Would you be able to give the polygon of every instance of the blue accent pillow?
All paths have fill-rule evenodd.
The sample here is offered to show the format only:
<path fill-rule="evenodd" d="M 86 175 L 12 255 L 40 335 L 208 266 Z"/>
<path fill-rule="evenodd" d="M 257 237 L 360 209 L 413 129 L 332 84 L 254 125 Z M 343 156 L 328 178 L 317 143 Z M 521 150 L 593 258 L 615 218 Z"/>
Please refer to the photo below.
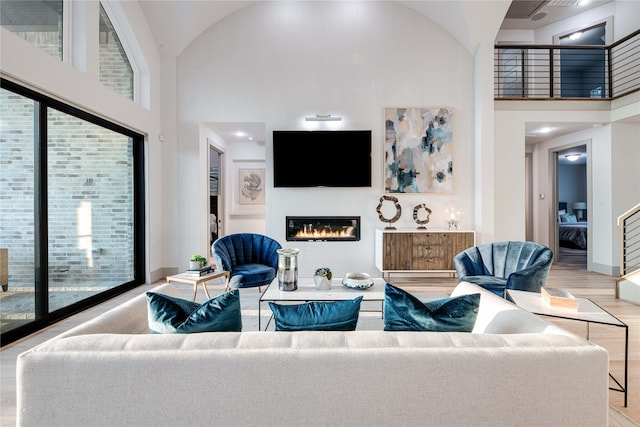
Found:
<path fill-rule="evenodd" d="M 432 301 L 424 303 L 410 293 L 386 283 L 385 290 L 384 313 L 384 331 L 423 331 L 446 332 L 471 332 L 475 324 L 481 294 L 472 294 Z"/>
<path fill-rule="evenodd" d="M 361 296 L 351 300 L 328 302 L 318 302 L 316 301 L 302 304 L 290 305 L 281 305 L 269 302 L 269 305 L 273 313 L 276 327 L 276 331 L 299 331 L 303 330 L 344 331 L 351 331 L 355 330 L 359 314 L 362 298 Z"/>
<path fill-rule="evenodd" d="M 150 333 L 185 333 L 208 332 L 241 332 L 242 324 L 239 290 L 235 289 L 219 295 L 202 304 L 158 293 L 147 292 L 148 317 Z"/>

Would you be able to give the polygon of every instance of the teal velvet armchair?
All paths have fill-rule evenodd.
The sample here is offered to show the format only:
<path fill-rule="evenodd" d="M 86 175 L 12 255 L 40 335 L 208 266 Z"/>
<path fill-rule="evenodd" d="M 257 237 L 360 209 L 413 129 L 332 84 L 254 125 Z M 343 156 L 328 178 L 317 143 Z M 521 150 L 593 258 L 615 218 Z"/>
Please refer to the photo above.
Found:
<path fill-rule="evenodd" d="M 454 265 L 460 282 L 464 281 L 476 284 L 502 297 L 506 296 L 506 290 L 511 289 L 538 292 L 544 285 L 554 257 L 553 253 L 548 247 L 533 242 L 515 241 L 504 241 L 484 244 L 469 248 L 461 252 L 454 257 Z"/>
<path fill-rule="evenodd" d="M 278 255 L 277 250 L 281 249 L 281 245 L 275 240 L 267 236 L 251 233 L 237 233 L 221 237 L 212 244 L 212 250 L 216 267 L 230 272 L 229 287 L 234 288 L 242 288 L 259 287 L 270 284 L 276 276 L 278 265 Z"/>

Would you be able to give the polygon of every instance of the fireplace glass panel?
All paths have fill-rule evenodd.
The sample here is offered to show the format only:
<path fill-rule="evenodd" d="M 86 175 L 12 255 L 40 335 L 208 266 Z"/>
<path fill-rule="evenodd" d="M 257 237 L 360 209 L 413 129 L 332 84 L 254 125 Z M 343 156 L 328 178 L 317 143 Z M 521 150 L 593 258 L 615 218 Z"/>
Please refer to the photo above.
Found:
<path fill-rule="evenodd" d="M 337 217 L 321 216 L 286 216 L 286 241 L 360 241 L 360 217 L 341 216 Z"/>

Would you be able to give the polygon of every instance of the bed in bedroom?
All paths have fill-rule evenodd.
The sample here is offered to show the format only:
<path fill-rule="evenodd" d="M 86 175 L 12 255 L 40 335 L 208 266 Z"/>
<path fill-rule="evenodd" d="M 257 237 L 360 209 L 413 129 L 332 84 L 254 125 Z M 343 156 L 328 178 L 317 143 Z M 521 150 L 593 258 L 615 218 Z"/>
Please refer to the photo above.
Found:
<path fill-rule="evenodd" d="M 587 222 L 572 222 L 562 223 L 559 224 L 559 242 L 561 247 L 575 248 L 580 249 L 587 249 Z"/>
<path fill-rule="evenodd" d="M 564 247 L 578 249 L 587 249 L 587 221 L 577 221 L 575 215 L 567 214 L 566 206 L 566 202 L 560 202 L 558 219 L 559 223 L 559 246 Z"/>

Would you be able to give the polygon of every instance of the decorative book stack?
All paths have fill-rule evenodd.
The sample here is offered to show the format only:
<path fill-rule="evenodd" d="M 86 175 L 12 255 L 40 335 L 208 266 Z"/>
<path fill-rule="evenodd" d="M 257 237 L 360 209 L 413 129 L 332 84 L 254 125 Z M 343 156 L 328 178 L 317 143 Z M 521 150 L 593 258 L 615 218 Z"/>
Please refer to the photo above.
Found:
<path fill-rule="evenodd" d="M 554 307 L 565 308 L 577 310 L 578 308 L 578 301 L 568 290 L 561 288 L 551 288 L 541 287 L 541 296 L 547 305 Z"/>
<path fill-rule="evenodd" d="M 193 275 L 191 276 L 198 277 L 203 276 L 210 273 L 214 271 L 214 269 L 209 265 L 199 269 L 190 269 L 186 271 L 186 274 Z"/>

